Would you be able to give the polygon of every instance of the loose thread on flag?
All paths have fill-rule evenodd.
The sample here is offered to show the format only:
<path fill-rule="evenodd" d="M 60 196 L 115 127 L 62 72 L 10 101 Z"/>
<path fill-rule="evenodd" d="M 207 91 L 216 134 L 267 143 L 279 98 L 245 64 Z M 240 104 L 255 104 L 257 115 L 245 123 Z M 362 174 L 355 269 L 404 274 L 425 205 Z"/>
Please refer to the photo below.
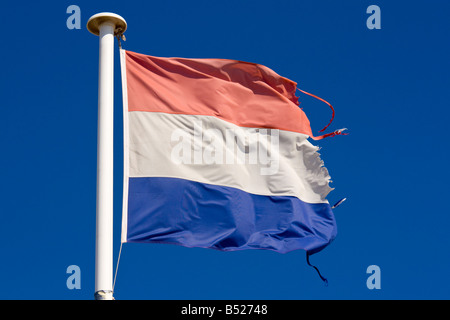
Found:
<path fill-rule="evenodd" d="M 306 253 L 306 260 L 308 265 L 314 268 L 317 272 L 319 276 L 325 284 L 325 286 L 328 286 L 328 281 L 325 277 L 324 278 L 321 274 L 318 268 L 310 263 L 309 258 L 310 254 L 307 250 Z"/>
<path fill-rule="evenodd" d="M 344 130 L 347 130 L 347 128 L 342 128 L 344 129 L 339 129 L 333 132 L 323 135 L 315 137 L 314 136 L 310 137 L 315 140 L 320 140 L 329 137 L 333 137 L 337 135 L 348 135 L 348 133 L 343 133 Z"/>
<path fill-rule="evenodd" d="M 330 103 L 323 99 L 315 95 L 302 90 L 298 88 L 296 89 L 303 93 L 315 98 L 323 102 L 329 106 L 331 108 L 332 112 L 332 116 L 328 124 L 322 129 L 318 132 L 322 132 L 324 131 L 330 126 L 334 119 L 335 115 L 335 111 L 333 107 Z"/>
<path fill-rule="evenodd" d="M 296 89 L 305 94 L 315 98 L 323 102 L 329 106 L 332 111 L 332 116 L 328 124 L 322 129 L 318 132 L 323 132 L 330 126 L 334 119 L 335 115 L 335 111 L 333 107 L 330 103 L 323 99 L 313 94 L 307 92 L 298 88 Z M 344 129 L 338 129 L 333 132 L 316 137 L 311 137 L 315 140 L 320 140 L 327 137 L 332 137 L 338 135 L 348 135 L 348 133 L 344 133 L 342 132 L 348 129 L 346 128 L 342 128 Z"/>
<path fill-rule="evenodd" d="M 341 199 L 332 206 L 331 208 L 334 209 L 341 205 L 343 202 L 347 200 L 347 198 L 343 198 Z"/>

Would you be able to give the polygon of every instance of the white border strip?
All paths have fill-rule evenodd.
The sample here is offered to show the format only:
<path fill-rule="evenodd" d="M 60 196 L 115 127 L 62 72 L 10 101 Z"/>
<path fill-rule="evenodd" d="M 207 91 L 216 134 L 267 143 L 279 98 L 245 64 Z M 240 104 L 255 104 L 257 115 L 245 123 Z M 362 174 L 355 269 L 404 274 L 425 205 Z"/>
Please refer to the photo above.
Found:
<path fill-rule="evenodd" d="M 307 203 L 327 203 L 326 197 L 332 189 L 329 185 L 330 177 L 318 152 L 319 148 L 311 144 L 305 134 L 273 129 L 269 135 L 266 129 L 241 127 L 213 116 L 187 115 L 134 111 L 129 113 L 129 177 L 169 177 L 234 188 L 253 194 L 268 196 L 294 196 Z M 206 146 L 218 147 L 221 152 L 216 160 L 216 150 L 208 155 Z M 243 142 L 249 143 L 244 152 Z M 214 140 L 219 143 L 209 143 Z M 181 154 L 188 155 L 184 158 Z"/>
<path fill-rule="evenodd" d="M 128 95 L 127 91 L 126 68 L 126 54 L 124 49 L 120 49 L 121 76 L 122 82 L 123 110 L 123 142 L 124 152 L 123 171 L 124 169 L 123 178 L 123 199 L 122 222 L 122 226 L 121 243 L 127 242 L 127 231 L 128 209 L 128 202 L 129 180 L 129 129 L 128 106 Z"/>

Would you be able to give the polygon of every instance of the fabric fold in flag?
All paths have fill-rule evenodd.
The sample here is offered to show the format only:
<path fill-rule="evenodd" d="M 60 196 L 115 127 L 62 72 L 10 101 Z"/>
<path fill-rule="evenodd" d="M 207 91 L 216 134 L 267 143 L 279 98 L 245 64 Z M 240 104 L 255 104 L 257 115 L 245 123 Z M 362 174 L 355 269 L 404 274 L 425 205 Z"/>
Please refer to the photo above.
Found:
<path fill-rule="evenodd" d="M 124 110 L 124 187 L 122 233 L 122 242 L 170 243 L 190 247 L 210 248 L 227 251 L 249 249 L 268 249 L 283 253 L 300 249 L 312 254 L 325 248 L 336 237 L 336 224 L 332 210 L 326 198 L 330 190 L 330 177 L 317 150 L 307 139 L 312 136 L 309 120 L 299 107 L 298 99 L 295 95 L 296 83 L 279 75 L 263 65 L 233 60 L 207 59 L 160 58 L 121 50 L 121 56 Z"/>

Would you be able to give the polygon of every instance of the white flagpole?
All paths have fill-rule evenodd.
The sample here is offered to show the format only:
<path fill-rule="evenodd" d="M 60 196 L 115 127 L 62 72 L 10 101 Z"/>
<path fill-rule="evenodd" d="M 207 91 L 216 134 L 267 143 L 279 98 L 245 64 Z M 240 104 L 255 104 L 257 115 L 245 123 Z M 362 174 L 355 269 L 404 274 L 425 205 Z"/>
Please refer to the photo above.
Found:
<path fill-rule="evenodd" d="M 114 132 L 113 125 L 114 93 L 114 36 L 122 34 L 126 29 L 126 22 L 121 16 L 111 13 L 98 13 L 90 18 L 87 24 L 87 29 L 92 33 L 99 36 L 99 71 L 98 94 L 98 119 L 97 172 L 97 194 L 96 217 L 96 242 L 95 265 L 95 300 L 113 300 L 112 286 L 113 282 L 113 136 Z"/>

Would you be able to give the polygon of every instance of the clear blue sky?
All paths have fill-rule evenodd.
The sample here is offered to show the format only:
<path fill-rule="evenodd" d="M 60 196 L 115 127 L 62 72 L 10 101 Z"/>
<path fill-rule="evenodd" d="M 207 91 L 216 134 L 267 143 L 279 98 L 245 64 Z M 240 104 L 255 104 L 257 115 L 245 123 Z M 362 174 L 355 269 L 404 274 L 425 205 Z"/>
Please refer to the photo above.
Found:
<path fill-rule="evenodd" d="M 369 1 L 357 0 L 285 1 L 238 0 L 221 1 L 127 1 L 35 2 L 31 3 L 8 2 L 2 6 L 1 17 L 3 21 L 0 126 L 0 204 L 0 299 L 92 299 L 94 291 L 98 46 L 98 39 L 86 30 L 86 22 L 95 12 L 110 11 L 121 15 L 129 22 L 124 49 L 156 56 L 199 58 L 228 58 L 260 63 L 297 82 L 300 88 L 318 95 L 332 103 L 336 110 L 336 117 L 331 129 L 349 128 L 350 135 L 317 142 L 336 189 L 327 197 L 332 204 L 344 196 L 349 199 L 335 211 L 339 234 L 331 245 L 310 259 L 330 281 L 326 288 L 313 269 L 306 265 L 304 251 L 281 254 L 263 250 L 228 252 L 152 244 L 124 244 L 115 290 L 115 299 L 450 299 L 450 279 L 448 186 L 450 181 L 448 137 L 450 72 L 450 50 L 449 1 Z M 118 49 L 116 45 L 115 104 L 115 141 L 114 260 L 119 250 L 122 195 L 122 103 Z M 316 134 L 328 121 L 331 113 L 325 104 L 304 95 L 299 98 Z M 66 267 L 77 264 L 81 270 L 81 290 L 69 290 L 66 286 Z M 368 30 L 366 9 L 371 3 L 381 7 L 381 30 Z M 81 30 L 68 30 L 66 8 L 72 4 L 80 6 L 82 26 Z M 381 290 L 368 290 L 366 268 L 377 264 L 381 270 Z"/>

